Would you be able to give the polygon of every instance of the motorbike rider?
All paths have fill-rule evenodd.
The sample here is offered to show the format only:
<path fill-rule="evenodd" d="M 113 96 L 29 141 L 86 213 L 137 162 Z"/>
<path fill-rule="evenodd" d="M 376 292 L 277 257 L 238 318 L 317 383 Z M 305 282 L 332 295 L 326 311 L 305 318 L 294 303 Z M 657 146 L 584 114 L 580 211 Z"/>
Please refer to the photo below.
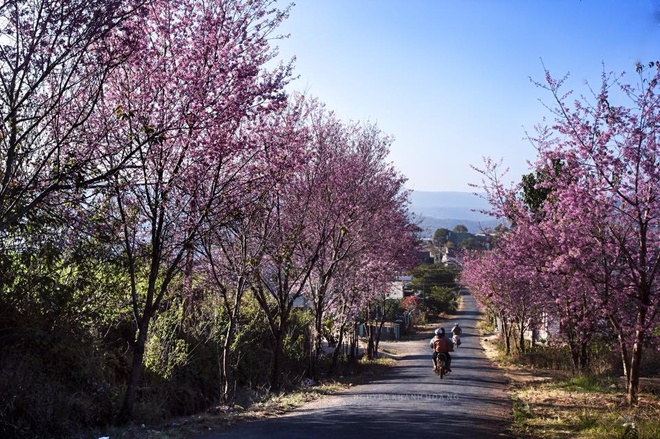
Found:
<path fill-rule="evenodd" d="M 435 330 L 435 336 L 431 340 L 429 344 L 434 351 L 432 357 L 434 366 L 432 370 L 437 371 L 438 366 L 437 361 L 438 354 L 443 353 L 445 356 L 446 360 L 445 364 L 448 372 L 451 372 L 451 358 L 449 352 L 453 350 L 453 342 L 449 339 L 445 337 L 445 332 L 444 328 L 439 328 Z"/>
<path fill-rule="evenodd" d="M 461 344 L 460 337 L 462 333 L 462 328 L 460 328 L 459 323 L 455 323 L 451 331 L 454 337 L 452 338 L 454 339 L 457 346 Z"/>

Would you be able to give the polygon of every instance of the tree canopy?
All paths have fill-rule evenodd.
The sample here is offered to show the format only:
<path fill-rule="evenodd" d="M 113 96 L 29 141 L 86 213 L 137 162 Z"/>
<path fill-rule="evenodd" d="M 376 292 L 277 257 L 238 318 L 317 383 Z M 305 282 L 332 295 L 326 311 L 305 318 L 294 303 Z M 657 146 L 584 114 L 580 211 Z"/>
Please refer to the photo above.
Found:
<path fill-rule="evenodd" d="M 393 139 L 372 123 L 346 122 L 313 97 L 287 93 L 285 88 L 294 75 L 292 62 L 277 60 L 277 28 L 289 11 L 270 0 L 156 0 L 8 1 L 0 7 L 0 112 L 3 122 L 0 146 L 0 317 L 2 324 L 0 375 L 0 437 L 71 437 L 79 428 L 193 413 L 221 400 L 232 405 L 240 388 L 275 391 L 305 376 L 319 376 L 322 337 L 356 340 L 356 324 L 371 307 L 384 307 L 393 280 L 415 262 L 418 229 L 410 220 L 405 179 L 387 159 Z"/>
<path fill-rule="evenodd" d="M 657 165 L 659 139 L 656 125 L 660 119 L 660 107 L 657 97 L 660 66 L 652 62 L 648 68 L 637 68 L 638 80 L 634 85 L 623 82 L 624 75 L 603 73 L 599 89 L 591 89 L 592 97 L 569 102 L 570 93 L 562 91 L 563 80 L 556 80 L 548 72 L 543 87 L 555 98 L 554 125 L 540 127 L 536 136 L 532 138 L 539 152 L 535 173 L 524 177 L 521 185 L 507 189 L 502 186 L 497 162 L 488 161 L 482 171 L 494 214 L 510 219 L 513 226 L 498 243 L 491 255 L 476 256 L 465 265 L 464 278 L 482 302 L 515 318 L 514 296 L 522 291 L 537 291 L 530 298 L 529 306 L 561 319 L 563 335 L 571 346 L 576 363 L 585 363 L 579 358 L 596 330 L 601 331 L 603 322 L 609 322 L 610 340 L 618 345 L 622 367 L 627 379 L 627 399 L 630 404 L 637 404 L 641 360 L 648 343 L 655 343 L 658 320 L 660 261 L 660 204 L 660 169 Z M 527 287 L 516 287 L 518 279 L 531 280 Z"/>

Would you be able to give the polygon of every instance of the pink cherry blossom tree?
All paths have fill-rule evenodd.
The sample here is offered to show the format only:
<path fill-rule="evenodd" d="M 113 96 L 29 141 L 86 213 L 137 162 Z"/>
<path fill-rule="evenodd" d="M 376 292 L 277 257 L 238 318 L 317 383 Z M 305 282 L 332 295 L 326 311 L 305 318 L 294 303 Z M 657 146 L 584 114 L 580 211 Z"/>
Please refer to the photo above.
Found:
<path fill-rule="evenodd" d="M 130 419 L 142 370 L 149 325 L 167 294 L 174 279 L 181 276 L 184 262 L 190 254 L 206 219 L 212 214 L 218 219 L 236 209 L 229 202 L 234 185 L 255 153 L 255 146 L 241 130 L 252 120 L 281 106 L 284 101 L 282 88 L 290 74 L 290 66 L 283 65 L 268 73 L 263 66 L 275 56 L 269 44 L 269 37 L 285 14 L 266 1 L 236 2 L 179 0 L 160 0 L 151 2 L 133 26 L 141 32 L 137 39 L 140 43 L 131 58 L 109 78 L 104 104 L 107 111 L 126 121 L 122 130 L 116 130 L 107 139 L 109 149 L 118 144 L 138 147 L 126 169 L 114 177 L 112 187 L 105 194 L 117 217 L 130 283 L 130 294 L 136 331 L 131 372 L 120 416 L 121 421 Z M 108 154 L 107 159 L 111 163 L 116 158 Z"/>
<path fill-rule="evenodd" d="M 221 373 L 224 400 L 233 403 L 235 384 L 234 374 L 240 352 L 236 352 L 234 345 L 238 329 L 244 294 L 248 291 L 251 279 L 258 277 L 259 261 L 263 258 L 271 236 L 274 211 L 269 207 L 273 188 L 280 185 L 285 176 L 299 168 L 301 154 L 298 150 L 304 146 L 307 135 L 306 112 L 311 106 L 302 96 L 293 96 L 286 107 L 280 111 L 259 116 L 246 134 L 261 150 L 255 153 L 235 182 L 231 205 L 236 206 L 229 214 L 208 215 L 200 235 L 200 249 L 204 256 L 198 263 L 197 270 L 205 280 L 204 289 L 217 295 L 225 310 L 228 320 L 222 347 L 222 369 Z"/>
<path fill-rule="evenodd" d="M 490 178 L 489 193 L 498 213 L 509 218 L 516 227 L 529 227 L 529 233 L 518 233 L 518 245 L 547 249 L 538 264 L 555 276 L 574 276 L 581 288 L 589 287 L 589 293 L 580 295 L 580 300 L 574 301 L 575 289 L 567 287 L 565 296 L 555 297 L 555 301 L 567 303 L 577 317 L 582 310 L 593 309 L 599 311 L 597 318 L 592 311 L 584 314 L 583 332 L 598 319 L 608 321 L 617 337 L 627 381 L 627 399 L 630 404 L 637 404 L 640 368 L 644 347 L 652 338 L 658 323 L 658 275 L 660 268 L 659 202 L 660 178 L 657 164 L 658 150 L 658 135 L 655 127 L 660 119 L 657 91 L 660 75 L 657 63 L 650 63 L 648 68 L 637 65 L 638 81 L 634 85 L 623 83 L 623 75 L 602 74 L 600 89 L 591 91 L 591 99 L 582 97 L 569 105 L 570 93 L 562 94 L 563 80 L 556 81 L 548 72 L 543 85 L 555 99 L 555 125 L 541 128 L 532 140 L 540 151 L 536 169 L 547 169 L 559 162 L 562 169 L 552 178 L 537 185 L 551 194 L 542 204 L 541 214 L 532 218 L 516 200 L 515 190 L 507 192 L 488 169 L 483 173 Z"/>
<path fill-rule="evenodd" d="M 318 121 L 318 112 L 323 113 L 322 106 L 317 100 L 299 97 L 305 119 L 302 133 L 300 153 L 295 166 L 277 178 L 268 193 L 268 221 L 260 231 L 266 246 L 258 264 L 258 274 L 253 280 L 251 289 L 262 309 L 266 313 L 272 337 L 273 355 L 270 385 L 274 391 L 281 387 L 281 369 L 283 361 L 284 340 L 288 333 L 294 304 L 302 298 L 314 269 L 322 255 L 329 233 L 321 217 L 328 210 L 317 195 L 326 178 L 331 177 L 326 171 L 329 157 L 318 153 L 314 147 L 316 139 L 320 138 L 328 142 L 328 151 L 332 140 L 323 133 L 340 134 L 340 124 L 334 120 Z"/>
<path fill-rule="evenodd" d="M 94 126 L 91 122 L 101 100 L 107 79 L 134 49 L 130 21 L 143 2 L 138 0 L 73 0 L 69 1 L 41 0 L 22 1 L 10 0 L 0 4 L 0 115 L 2 122 L 0 129 L 0 232 L 27 220 L 33 212 L 50 213 L 60 205 L 65 195 L 79 195 L 80 190 L 104 181 L 121 166 L 132 150 L 118 151 L 115 167 L 104 166 L 100 142 L 108 132 L 107 127 Z"/>
<path fill-rule="evenodd" d="M 509 235 L 494 250 L 482 253 L 477 252 L 466 256 L 460 281 L 470 289 L 478 300 L 500 318 L 502 326 L 507 356 L 511 351 L 511 342 L 514 328 L 517 335 L 517 347 L 520 352 L 525 352 L 525 332 L 533 327 L 541 316 L 542 302 L 538 300 L 541 285 L 538 281 L 537 273 L 534 268 L 525 263 L 521 263 L 520 255 L 514 253 L 514 248 L 506 241 L 510 239 L 516 241 L 516 237 Z"/>
<path fill-rule="evenodd" d="M 313 123 L 315 136 L 313 147 L 324 165 L 321 171 L 324 175 L 314 187 L 315 217 L 309 225 L 309 237 L 315 242 L 322 242 L 319 258 L 309 279 L 305 295 L 311 304 L 315 323 L 312 329 L 312 342 L 308 375 L 318 378 L 318 360 L 321 353 L 322 331 L 327 309 L 336 300 L 330 288 L 333 279 L 343 267 L 343 262 L 368 254 L 380 261 L 386 261 L 393 253 L 387 249 L 383 249 L 381 243 L 392 243 L 390 236 L 395 235 L 401 244 L 394 247 L 398 250 L 407 244 L 410 249 L 398 253 L 401 266 L 397 268 L 393 257 L 389 261 L 392 269 L 387 280 L 391 280 L 395 273 L 404 268 L 405 257 L 415 248 L 414 236 L 406 227 L 408 223 L 406 216 L 407 194 L 403 187 L 404 180 L 386 160 L 391 140 L 382 134 L 376 126 L 356 123 L 340 124 L 330 115 L 325 119 L 323 114 L 319 114 Z M 382 291 L 383 275 L 374 277 L 373 288 L 378 291 Z M 382 251 L 383 258 L 376 256 L 376 248 Z M 373 264 L 372 275 L 381 267 Z"/>
<path fill-rule="evenodd" d="M 272 338 L 273 356 L 271 366 L 270 389 L 276 391 L 281 387 L 281 376 L 284 357 L 284 342 L 290 328 L 292 312 L 297 301 L 301 298 L 312 270 L 319 256 L 320 243 L 308 248 L 302 236 L 305 232 L 305 227 L 313 210 L 306 188 L 299 184 L 293 172 L 290 177 L 294 180 L 278 185 L 271 191 L 265 204 L 269 210 L 265 217 L 268 221 L 259 231 L 263 236 L 259 239 L 266 244 L 257 264 L 258 270 L 251 282 L 251 290 L 260 306 L 266 315 Z"/>
<path fill-rule="evenodd" d="M 306 128 L 308 133 L 299 167 L 290 171 L 271 191 L 271 228 L 263 231 L 271 237 L 259 265 L 260 275 L 252 289 L 263 310 L 267 314 L 273 337 L 274 353 L 271 386 L 274 390 L 280 386 L 283 339 L 286 335 L 293 306 L 296 301 L 304 298 L 312 311 L 315 323 L 310 327 L 312 344 L 309 350 L 310 359 L 309 376 L 317 376 L 317 361 L 320 354 L 322 330 L 326 310 L 340 290 L 333 281 L 356 260 L 362 260 L 367 253 L 373 254 L 379 240 L 390 242 L 388 233 L 399 233 L 400 242 L 408 242 L 404 208 L 407 198 L 402 189 L 403 180 L 385 160 L 390 142 L 376 127 L 344 123 L 311 99 Z"/>
<path fill-rule="evenodd" d="M 595 227 L 584 222 L 585 218 L 598 219 L 599 215 L 591 215 L 594 206 L 589 207 L 588 187 L 580 197 L 584 210 L 571 220 L 564 209 L 565 205 L 554 202 L 555 192 L 554 186 L 562 173 L 568 171 L 558 159 L 552 159 L 545 163 L 539 163 L 536 173 L 524 176 L 521 185 L 507 189 L 498 183 L 501 179 L 500 164 L 487 159 L 482 175 L 492 184 L 487 185 L 490 201 L 497 215 L 506 217 L 515 226 L 508 232 L 513 235 L 499 241 L 497 251 L 506 256 L 518 255 L 518 264 L 536 272 L 537 281 L 541 286 L 536 300 L 541 302 L 544 312 L 543 319 L 559 321 L 562 341 L 567 343 L 571 351 L 574 367 L 582 370 L 589 364 L 588 345 L 595 336 L 603 334 L 601 307 L 595 302 L 590 279 L 581 274 L 589 272 L 575 266 L 578 242 L 583 241 L 584 230 Z M 603 248 L 589 245 L 590 252 L 605 252 Z M 597 256 L 592 256 L 588 261 L 598 260 Z"/>
<path fill-rule="evenodd" d="M 584 233 L 581 240 L 576 240 L 569 254 L 594 287 L 602 309 L 618 336 L 627 383 L 627 399 L 630 404 L 637 404 L 640 367 L 644 347 L 658 324 L 660 257 L 660 197 L 660 173 L 657 163 L 659 148 L 656 126 L 660 118 L 660 107 L 657 95 L 660 66 L 652 62 L 647 69 L 637 65 L 638 83 L 633 85 L 624 83 L 622 75 L 602 74 L 600 89 L 593 91 L 590 101 L 584 98 L 569 106 L 566 95 L 561 95 L 562 81 L 556 81 L 547 73 L 545 86 L 556 100 L 556 121 L 551 136 L 545 130 L 537 140 L 541 161 L 560 160 L 565 166 L 552 189 L 558 210 L 574 224 L 580 224 Z"/>

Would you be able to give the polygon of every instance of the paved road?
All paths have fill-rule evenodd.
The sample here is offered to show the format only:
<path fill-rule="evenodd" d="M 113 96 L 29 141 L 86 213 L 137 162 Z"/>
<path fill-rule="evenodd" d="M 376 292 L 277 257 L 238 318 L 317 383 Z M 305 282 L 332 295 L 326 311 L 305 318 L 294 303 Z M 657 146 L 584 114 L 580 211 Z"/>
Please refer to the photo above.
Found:
<path fill-rule="evenodd" d="M 476 325 L 480 316 L 473 298 L 466 294 L 463 308 L 454 319 L 463 327 L 462 344 L 452 355 L 452 373 L 442 380 L 433 373 L 428 344 L 432 334 L 413 342 L 413 346 L 391 371 L 368 384 L 361 385 L 308 404 L 284 416 L 241 424 L 225 432 L 205 434 L 204 439 L 254 439 L 258 438 L 279 439 L 312 438 L 316 439 L 385 438 L 476 438 L 509 437 L 506 432 L 511 412 L 511 402 L 506 392 L 507 381 L 503 374 L 487 360 L 481 349 Z M 446 324 L 446 331 L 452 325 Z"/>

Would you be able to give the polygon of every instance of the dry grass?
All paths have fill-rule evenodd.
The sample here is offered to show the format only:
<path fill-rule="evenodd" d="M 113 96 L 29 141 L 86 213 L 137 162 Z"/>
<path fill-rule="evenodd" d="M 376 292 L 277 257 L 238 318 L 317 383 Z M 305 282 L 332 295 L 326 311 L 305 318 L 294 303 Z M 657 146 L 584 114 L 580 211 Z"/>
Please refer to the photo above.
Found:
<path fill-rule="evenodd" d="M 533 439 L 563 438 L 594 439 L 634 438 L 641 439 L 660 438 L 660 399 L 651 392 L 641 393 L 638 407 L 629 407 L 625 402 L 623 390 L 618 379 L 600 380 L 583 376 L 574 376 L 554 371 L 527 369 L 520 367 L 505 359 L 494 335 L 485 332 L 482 336 L 482 346 L 486 354 L 504 370 L 512 385 L 511 392 L 513 403 L 513 435 L 520 438 Z"/>
<path fill-rule="evenodd" d="M 514 406 L 514 430 L 520 437 L 538 438 L 621 438 L 635 429 L 637 438 L 660 438 L 660 401 L 652 395 L 643 395 L 637 408 L 628 407 L 621 392 L 615 389 L 581 390 L 561 382 L 552 381 L 543 383 L 531 382 L 516 385 L 513 392 Z"/>

